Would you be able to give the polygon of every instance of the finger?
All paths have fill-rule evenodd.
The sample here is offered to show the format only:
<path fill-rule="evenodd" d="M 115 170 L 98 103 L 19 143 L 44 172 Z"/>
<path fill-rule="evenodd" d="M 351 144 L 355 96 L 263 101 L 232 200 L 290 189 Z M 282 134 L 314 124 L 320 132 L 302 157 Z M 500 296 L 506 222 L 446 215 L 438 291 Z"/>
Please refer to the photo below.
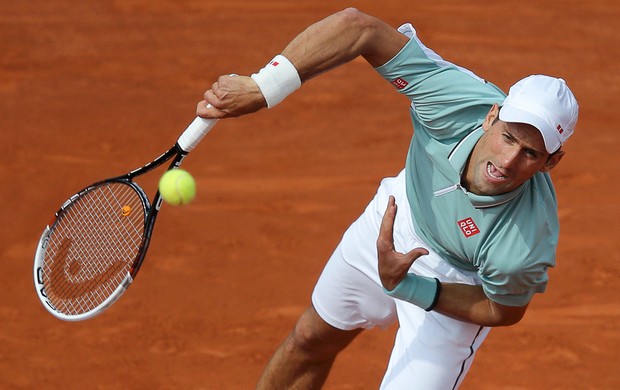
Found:
<path fill-rule="evenodd" d="M 384 235 L 392 240 L 393 234 L 393 228 L 396 215 L 397 209 L 394 196 L 389 196 L 388 204 L 384 213 L 382 220 L 380 231 L 380 235 Z"/>
<path fill-rule="evenodd" d="M 405 254 L 404 255 L 407 259 L 411 259 L 411 263 L 412 263 L 417 259 L 422 256 L 430 254 L 428 250 L 424 248 L 419 247 L 413 249 Z"/>
<path fill-rule="evenodd" d="M 232 84 L 226 80 L 236 77 L 231 75 L 226 75 L 224 76 L 220 76 L 217 81 L 212 84 L 211 89 L 207 90 L 204 94 L 204 100 L 211 104 L 214 107 L 218 109 L 223 111 L 226 106 L 230 105 L 230 100 L 228 96 L 232 88 Z"/>
<path fill-rule="evenodd" d="M 205 100 L 203 100 L 197 103 L 196 114 L 198 116 L 206 119 L 215 118 L 221 118 L 225 116 L 224 112 L 218 109 L 211 104 Z"/>
<path fill-rule="evenodd" d="M 227 94 L 234 90 L 238 89 L 238 84 L 239 82 L 235 79 L 239 76 L 235 74 L 231 74 L 229 75 L 223 75 L 219 76 L 217 81 L 212 84 L 211 91 L 217 98 L 221 100 L 225 98 Z"/>
<path fill-rule="evenodd" d="M 394 249 L 393 236 L 393 230 L 394 222 L 396 214 L 396 206 L 395 199 L 392 195 L 389 198 L 387 207 L 382 219 L 377 242 L 377 246 L 379 251 L 390 251 Z"/>
<path fill-rule="evenodd" d="M 222 83 L 222 78 L 225 76 L 220 76 L 217 81 L 212 84 L 211 88 L 208 92 L 214 96 L 215 96 L 221 100 L 222 96 L 226 94 L 225 84 L 224 86 Z M 205 98 L 207 98 L 206 94 L 208 93 L 205 93 Z"/>

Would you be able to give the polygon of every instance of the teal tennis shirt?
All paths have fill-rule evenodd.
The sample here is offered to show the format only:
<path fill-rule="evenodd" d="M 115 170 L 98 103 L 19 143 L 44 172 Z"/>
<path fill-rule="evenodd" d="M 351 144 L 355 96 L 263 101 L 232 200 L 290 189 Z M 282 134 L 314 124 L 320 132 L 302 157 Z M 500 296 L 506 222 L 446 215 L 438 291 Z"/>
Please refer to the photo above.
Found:
<path fill-rule="evenodd" d="M 454 266 L 466 270 L 475 270 L 480 276 L 485 294 L 494 301 L 507 306 L 522 306 L 527 304 L 535 293 L 544 292 L 548 281 L 547 269 L 554 266 L 559 230 L 555 192 L 549 175 L 540 172 L 514 191 L 497 196 L 481 196 L 470 193 L 460 186 L 462 174 L 469 156 L 483 132 L 481 124 L 493 104 L 502 104 L 506 95 L 498 88 L 467 70 L 445 61 L 419 41 L 412 26 L 406 23 L 398 30 L 410 38 L 408 44 L 390 61 L 376 70 L 411 101 L 411 115 L 414 131 L 406 162 L 406 187 L 416 232 L 434 251 Z"/>

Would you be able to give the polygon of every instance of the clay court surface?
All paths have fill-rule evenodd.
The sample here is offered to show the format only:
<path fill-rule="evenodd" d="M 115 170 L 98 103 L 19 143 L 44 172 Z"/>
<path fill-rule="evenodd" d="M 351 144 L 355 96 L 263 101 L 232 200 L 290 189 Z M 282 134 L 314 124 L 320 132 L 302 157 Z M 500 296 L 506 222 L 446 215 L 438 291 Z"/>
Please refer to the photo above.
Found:
<path fill-rule="evenodd" d="M 565 148 L 568 154 L 554 172 L 562 229 L 557 261 L 547 293 L 535 297 L 525 318 L 516 326 L 492 330 L 462 389 L 620 389 L 619 359 L 620 337 L 620 265 L 618 183 L 620 61 L 620 4 L 614 0 L 566 1 L 355 1 L 349 2 L 290 1 L 102 0 L 28 1 L 8 0 L 0 4 L 0 105 L 2 202 L 0 296 L 0 389 L 251 389 L 271 354 L 309 303 L 312 286 L 342 233 L 366 206 L 381 178 L 397 174 L 402 167 L 411 134 L 407 99 L 396 93 L 361 59 L 313 80 L 275 109 L 220 123 L 183 164 L 198 180 L 198 196 L 192 205 L 182 208 L 163 207 L 148 257 L 136 281 L 119 302 L 99 317 L 80 323 L 65 323 L 50 316 L 39 302 L 32 283 L 32 259 L 39 236 L 57 208 L 71 194 L 87 184 L 138 167 L 172 145 L 194 115 L 195 104 L 219 74 L 255 72 L 307 25 L 347 6 L 355 6 L 396 26 L 411 20 L 425 43 L 445 58 L 470 69 L 506 90 L 514 81 L 531 73 L 548 73 L 567 79 L 581 103 L 581 117 L 575 136 Z M 365 332 L 339 357 L 326 389 L 376 389 L 386 365 L 396 327 Z M 141 182 L 152 193 L 155 181 Z"/>

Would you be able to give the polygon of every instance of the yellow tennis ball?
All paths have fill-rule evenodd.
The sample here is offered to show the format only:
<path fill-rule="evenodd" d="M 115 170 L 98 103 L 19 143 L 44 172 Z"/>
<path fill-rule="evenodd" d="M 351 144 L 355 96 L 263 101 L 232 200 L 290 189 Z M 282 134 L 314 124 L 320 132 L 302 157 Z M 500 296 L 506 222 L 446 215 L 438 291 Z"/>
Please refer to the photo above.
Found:
<path fill-rule="evenodd" d="M 196 192 L 196 187 L 194 179 L 187 171 L 180 169 L 174 169 L 166 172 L 161 178 L 159 182 L 159 190 L 162 197 L 166 202 L 172 205 L 184 205 L 189 203 L 194 199 Z"/>

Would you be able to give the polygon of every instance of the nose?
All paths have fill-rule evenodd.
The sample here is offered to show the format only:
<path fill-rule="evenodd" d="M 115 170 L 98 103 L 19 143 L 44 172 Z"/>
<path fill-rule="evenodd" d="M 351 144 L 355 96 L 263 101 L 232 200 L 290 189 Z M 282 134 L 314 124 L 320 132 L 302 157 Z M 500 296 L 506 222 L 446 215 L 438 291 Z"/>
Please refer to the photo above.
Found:
<path fill-rule="evenodd" d="M 505 169 L 509 169 L 513 167 L 518 161 L 519 155 L 519 148 L 514 147 L 510 147 L 504 149 L 500 159 L 501 168 Z"/>

